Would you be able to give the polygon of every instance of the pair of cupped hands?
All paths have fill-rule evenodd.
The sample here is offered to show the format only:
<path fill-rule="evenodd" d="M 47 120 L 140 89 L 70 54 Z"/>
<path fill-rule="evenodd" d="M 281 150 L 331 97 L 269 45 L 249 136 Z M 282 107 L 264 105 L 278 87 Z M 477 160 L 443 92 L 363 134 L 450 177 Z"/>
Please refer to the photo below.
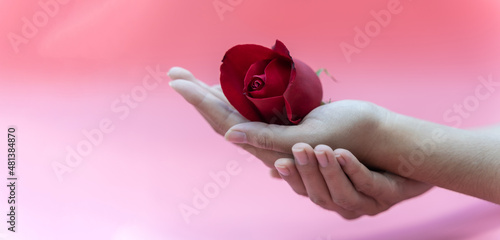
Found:
<path fill-rule="evenodd" d="M 372 170 L 359 161 L 368 160 L 375 150 L 373 145 L 379 138 L 377 129 L 387 113 L 381 108 L 368 102 L 348 100 L 338 101 L 322 105 L 309 113 L 298 125 L 288 126 L 268 124 L 260 122 L 250 122 L 237 112 L 226 99 L 219 85 L 210 86 L 195 78 L 188 70 L 178 67 L 174 67 L 167 73 L 171 79 L 170 86 L 196 108 L 217 133 L 225 137 L 225 139 L 241 147 L 261 160 L 267 166 L 271 168 L 271 175 L 285 180 L 297 194 L 307 196 L 317 205 L 336 212 L 346 219 L 353 219 L 366 215 L 373 216 L 404 200 L 420 195 L 430 189 L 431 185 L 406 178 L 387 172 Z"/>

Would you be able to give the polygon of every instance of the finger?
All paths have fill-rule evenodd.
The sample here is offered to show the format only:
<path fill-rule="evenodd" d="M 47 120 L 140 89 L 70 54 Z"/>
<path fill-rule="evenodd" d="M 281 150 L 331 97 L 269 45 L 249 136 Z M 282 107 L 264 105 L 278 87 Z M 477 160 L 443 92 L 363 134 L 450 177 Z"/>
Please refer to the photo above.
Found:
<path fill-rule="evenodd" d="M 307 192 L 305 187 L 292 159 L 288 158 L 283 158 L 276 160 L 276 161 L 274 165 L 276 169 L 279 173 L 282 179 L 284 179 L 296 193 L 300 195 L 307 196 Z"/>
<path fill-rule="evenodd" d="M 387 172 L 381 174 L 389 181 L 393 182 L 395 185 L 393 194 L 388 193 L 383 196 L 390 196 L 392 201 L 388 203 L 393 203 L 400 202 L 397 200 L 403 200 L 415 197 L 423 193 L 432 188 L 432 185 L 425 183 L 406 178 Z"/>
<path fill-rule="evenodd" d="M 343 208 L 335 203 L 331 197 L 330 191 L 326 182 L 328 180 L 324 178 L 319 169 L 319 166 L 314 151 L 310 145 L 303 143 L 298 143 L 293 146 L 292 151 L 294 155 L 297 169 L 302 179 L 304 185 L 307 191 L 307 193 L 312 202 L 323 208 L 335 211 L 347 219 L 353 219 L 359 217 L 357 213 L 348 209 Z"/>
<path fill-rule="evenodd" d="M 335 204 L 346 210 L 359 212 L 365 214 L 373 214 L 378 213 L 378 209 L 374 200 L 365 196 L 357 191 L 349 179 L 343 171 L 337 160 L 336 154 L 329 146 L 323 145 L 319 145 L 315 147 L 315 156 L 321 164 L 320 169 L 322 176 L 326 179 L 326 183 L 331 194 L 331 198 Z"/>
<path fill-rule="evenodd" d="M 218 98 L 228 103 L 227 99 L 224 95 L 220 89 L 220 86 L 216 87 L 211 87 L 202 81 L 196 79 L 192 73 L 186 69 L 179 67 L 172 67 L 167 74 L 172 80 L 186 80 L 194 83 L 198 85 L 211 93 Z"/>
<path fill-rule="evenodd" d="M 213 85 L 212 88 L 216 91 L 222 92 L 222 89 L 220 84 L 216 84 L 218 85 Z"/>
<path fill-rule="evenodd" d="M 310 198 L 314 203 L 318 205 L 326 208 L 330 204 L 331 204 L 329 191 L 325 182 L 318 168 L 318 165 L 314 155 L 314 151 L 310 145 L 303 143 L 297 143 L 292 147 L 292 151 L 294 156 L 297 169 L 303 181 L 305 187 Z"/>
<path fill-rule="evenodd" d="M 220 85 L 221 84 L 219 84 L 211 86 L 211 92 L 221 99 L 222 100 L 228 103 L 229 103 L 229 102 L 224 94 Z"/>
<path fill-rule="evenodd" d="M 248 152 L 254 156 L 262 161 L 266 166 L 270 168 L 274 168 L 274 163 L 276 159 L 283 158 L 292 158 L 294 157 L 290 154 L 264 149 L 258 148 L 248 144 L 234 144 L 241 147 Z M 215 131 L 221 135 L 223 135 L 231 125 L 234 125 L 233 122 L 220 121 L 214 121 L 212 117 L 207 115 L 203 113 L 203 111 L 197 108 L 200 113 L 211 126 Z"/>
<path fill-rule="evenodd" d="M 228 103 L 229 104 L 230 104 L 223 92 L 221 87 L 220 84 L 216 84 L 218 85 L 214 85 L 209 88 L 211 88 L 211 92 L 219 98 L 224 101 Z"/>
<path fill-rule="evenodd" d="M 280 174 L 279 173 L 276 169 L 270 169 L 270 170 L 269 172 L 271 177 L 274 178 L 278 179 L 282 179 Z"/>
<path fill-rule="evenodd" d="M 222 135 L 231 127 L 236 124 L 248 121 L 229 105 L 215 96 L 205 89 L 194 83 L 184 80 L 176 80 L 170 82 L 171 87 L 180 94 L 202 114 L 204 118 L 208 121 L 215 131 Z"/>
<path fill-rule="evenodd" d="M 415 196 L 413 195 L 408 195 L 402 185 L 404 178 L 388 173 L 384 173 L 382 174 L 377 172 L 371 171 L 358 160 L 350 151 L 342 149 L 338 149 L 334 151 L 339 155 L 338 160 L 341 165 L 344 172 L 348 175 L 357 191 L 361 192 L 372 199 L 373 199 L 378 209 L 374 214 L 386 210 L 396 203 L 408 198 L 408 196 Z M 416 189 L 419 194 L 425 189 Z M 421 186 L 419 183 L 417 186 Z"/>
<path fill-rule="evenodd" d="M 378 210 L 372 213 L 372 215 L 385 210 L 397 203 L 403 200 L 420 195 L 432 187 L 431 185 L 426 184 L 409 179 L 404 178 L 387 172 L 382 173 L 371 171 L 365 166 L 351 153 L 347 150 L 342 149 L 338 149 L 334 151 L 339 155 L 338 160 L 341 165 L 343 170 L 349 177 L 355 188 L 360 192 L 374 200 Z"/>
<path fill-rule="evenodd" d="M 293 155 L 279 152 L 272 151 L 270 150 L 257 148 L 251 145 L 245 144 L 235 144 L 241 147 L 246 151 L 253 155 L 259 159 L 268 167 L 272 169 L 275 169 L 274 164 L 276 160 L 276 159 L 285 158 L 293 158 Z"/>
<path fill-rule="evenodd" d="M 216 132 L 222 135 L 227 132 L 228 129 L 233 126 L 240 123 L 249 121 L 243 117 L 235 110 L 219 99 L 216 98 L 204 89 L 194 83 L 184 80 L 176 80 L 171 82 L 171 86 L 185 98 L 190 103 L 194 106 L 212 127 Z M 282 153 L 265 149 L 260 149 L 248 144 L 238 144 L 250 153 L 263 161 L 269 168 L 274 168 L 274 161 L 279 158 L 287 157 L 291 157 L 291 154 Z"/>
<path fill-rule="evenodd" d="M 228 129 L 233 126 L 239 123 L 239 119 L 232 119 L 222 120 L 218 118 L 214 118 L 213 113 L 214 112 L 206 113 L 206 110 L 195 107 L 196 109 L 200 114 L 210 125 L 219 135 L 224 136 Z M 227 122 L 227 120 L 229 120 L 232 122 Z M 231 111 L 233 110 L 229 110 L 227 111 Z M 245 121 L 247 121 L 246 118 Z"/>
<path fill-rule="evenodd" d="M 235 125 L 228 130 L 225 135 L 226 140 L 235 143 L 242 143 L 249 144 L 258 148 L 266 149 L 286 153 L 290 153 L 293 145 L 298 142 L 308 142 L 306 137 L 313 134 L 303 134 L 300 125 L 288 126 L 269 124 L 258 122 L 248 122 Z"/>
<path fill-rule="evenodd" d="M 361 163 L 359 161 L 350 151 L 343 149 L 335 149 L 335 155 L 342 169 L 347 175 L 351 181 L 357 191 L 364 193 L 364 194 L 373 198 L 378 198 L 379 196 L 386 195 L 389 193 L 394 193 L 397 187 L 396 182 L 392 181 L 389 181 L 387 177 L 376 172 L 371 171 Z"/>
<path fill-rule="evenodd" d="M 192 73 L 186 69 L 180 67 L 176 67 L 176 66 L 170 69 L 167 74 L 172 80 L 183 79 L 191 81 L 196 80 L 196 79 Z"/>

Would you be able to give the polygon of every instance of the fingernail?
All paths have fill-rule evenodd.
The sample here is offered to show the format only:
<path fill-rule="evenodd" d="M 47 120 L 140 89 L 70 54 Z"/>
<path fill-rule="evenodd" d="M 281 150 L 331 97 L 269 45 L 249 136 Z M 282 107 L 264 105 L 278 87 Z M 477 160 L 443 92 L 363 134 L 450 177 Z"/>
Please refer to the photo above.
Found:
<path fill-rule="evenodd" d="M 343 156 L 339 154 L 336 154 L 335 157 L 341 166 L 345 166 L 346 162 Z"/>
<path fill-rule="evenodd" d="M 278 159 L 274 164 L 274 165 L 276 169 L 282 177 L 283 176 L 288 176 L 290 175 L 290 171 L 287 165 L 288 160 L 286 159 Z"/>
<path fill-rule="evenodd" d="M 285 176 L 289 176 L 290 174 L 290 173 L 289 169 L 283 166 L 275 166 L 280 175 Z"/>
<path fill-rule="evenodd" d="M 297 148 L 292 148 L 292 151 L 295 157 L 295 159 L 299 165 L 306 165 L 308 162 L 308 158 L 306 153 L 305 152 L 303 148 L 295 149 Z"/>
<path fill-rule="evenodd" d="M 328 165 L 328 161 L 327 156 L 326 156 L 324 151 L 314 151 L 316 156 L 317 160 L 319 163 L 321 167 L 327 167 Z"/>
<path fill-rule="evenodd" d="M 225 137 L 227 141 L 234 143 L 245 143 L 247 142 L 247 138 L 245 133 L 243 132 L 232 130 L 227 133 L 226 133 Z"/>
<path fill-rule="evenodd" d="M 168 76 L 171 77 L 173 71 L 175 71 L 179 69 L 179 67 L 172 67 L 172 69 L 171 67 L 167 73 Z"/>

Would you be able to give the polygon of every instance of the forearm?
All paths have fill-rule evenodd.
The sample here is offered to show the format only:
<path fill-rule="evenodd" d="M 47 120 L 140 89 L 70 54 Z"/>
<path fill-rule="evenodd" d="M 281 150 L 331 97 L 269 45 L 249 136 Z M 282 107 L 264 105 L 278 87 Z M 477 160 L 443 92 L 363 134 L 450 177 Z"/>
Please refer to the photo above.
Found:
<path fill-rule="evenodd" d="M 500 124 L 496 124 L 498 125 L 486 126 L 488 127 L 483 127 L 472 129 L 471 130 L 479 133 L 490 134 L 496 135 L 500 137 Z"/>
<path fill-rule="evenodd" d="M 428 122 L 389 112 L 389 116 L 380 128 L 382 138 L 373 146 L 378 150 L 373 151 L 373 162 L 367 163 L 406 177 L 477 197 L 500 204 L 500 136 L 490 131 L 474 131 L 457 129 Z"/>

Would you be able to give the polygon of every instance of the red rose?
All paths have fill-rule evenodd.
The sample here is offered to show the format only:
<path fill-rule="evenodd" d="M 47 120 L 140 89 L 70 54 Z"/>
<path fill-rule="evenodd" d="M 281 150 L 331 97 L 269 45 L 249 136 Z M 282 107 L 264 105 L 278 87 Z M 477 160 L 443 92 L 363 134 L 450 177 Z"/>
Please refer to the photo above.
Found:
<path fill-rule="evenodd" d="M 227 51 L 222 61 L 220 82 L 223 92 L 234 108 L 246 118 L 252 121 L 260 121 L 275 124 L 297 124 L 312 110 L 321 105 L 322 95 L 322 89 L 320 81 L 315 72 L 304 63 L 291 57 L 287 48 L 281 41 L 277 40 L 275 46 L 271 49 L 262 46 L 250 44 L 236 46 Z"/>

